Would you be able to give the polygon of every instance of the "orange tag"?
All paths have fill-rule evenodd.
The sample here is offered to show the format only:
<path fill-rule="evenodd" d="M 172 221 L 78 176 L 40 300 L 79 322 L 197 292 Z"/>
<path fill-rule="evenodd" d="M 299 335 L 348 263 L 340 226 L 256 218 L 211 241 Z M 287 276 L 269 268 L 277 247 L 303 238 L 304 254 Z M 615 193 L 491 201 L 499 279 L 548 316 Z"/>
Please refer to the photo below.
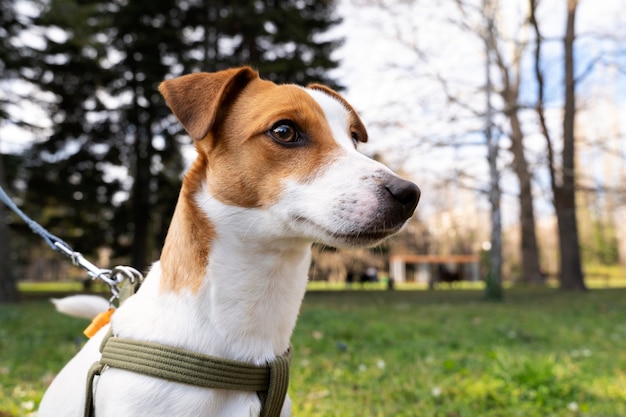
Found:
<path fill-rule="evenodd" d="M 84 335 L 90 338 L 94 336 L 99 330 L 110 322 L 110 319 L 115 310 L 114 308 L 111 308 L 106 311 L 100 313 L 94 318 L 90 324 L 84 331 Z"/>

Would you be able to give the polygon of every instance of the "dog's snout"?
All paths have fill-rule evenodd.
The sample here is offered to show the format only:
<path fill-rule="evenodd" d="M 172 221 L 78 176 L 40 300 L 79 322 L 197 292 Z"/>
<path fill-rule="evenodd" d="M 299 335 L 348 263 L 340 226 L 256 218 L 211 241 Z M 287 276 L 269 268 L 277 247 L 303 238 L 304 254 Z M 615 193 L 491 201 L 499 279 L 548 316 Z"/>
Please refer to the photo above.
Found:
<path fill-rule="evenodd" d="M 396 177 L 392 177 L 386 182 L 385 186 L 393 198 L 399 203 L 403 210 L 404 218 L 406 219 L 412 216 L 418 203 L 421 193 L 420 189 L 412 182 Z"/>

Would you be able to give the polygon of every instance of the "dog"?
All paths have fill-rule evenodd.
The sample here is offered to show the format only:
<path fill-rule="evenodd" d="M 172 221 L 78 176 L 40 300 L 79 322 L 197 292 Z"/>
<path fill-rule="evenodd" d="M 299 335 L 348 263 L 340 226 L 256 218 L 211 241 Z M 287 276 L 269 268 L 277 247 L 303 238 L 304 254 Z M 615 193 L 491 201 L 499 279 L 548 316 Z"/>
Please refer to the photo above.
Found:
<path fill-rule="evenodd" d="M 248 66 L 211 73 L 195 73 L 164 81 L 159 88 L 167 103 L 194 143 L 198 156 L 186 173 L 159 261 L 154 264 L 138 292 L 117 309 L 108 325 L 98 332 L 57 375 L 41 401 L 38 417 L 84 415 L 86 380 L 89 368 L 100 358 L 99 345 L 109 330 L 114 337 L 154 342 L 218 357 L 258 365 L 266 364 L 287 351 L 305 291 L 313 242 L 339 247 L 366 247 L 375 245 L 399 231 L 413 214 L 421 194 L 418 186 L 393 174 L 388 168 L 356 151 L 358 145 L 368 139 L 364 125 L 351 105 L 335 91 L 321 85 L 278 85 L 262 79 Z M 94 406 L 97 417 L 176 416 L 259 417 L 262 404 L 255 393 L 196 387 L 110 367 L 104 369 L 94 383 Z M 287 395 L 280 416 L 291 416 L 291 403 Z"/>

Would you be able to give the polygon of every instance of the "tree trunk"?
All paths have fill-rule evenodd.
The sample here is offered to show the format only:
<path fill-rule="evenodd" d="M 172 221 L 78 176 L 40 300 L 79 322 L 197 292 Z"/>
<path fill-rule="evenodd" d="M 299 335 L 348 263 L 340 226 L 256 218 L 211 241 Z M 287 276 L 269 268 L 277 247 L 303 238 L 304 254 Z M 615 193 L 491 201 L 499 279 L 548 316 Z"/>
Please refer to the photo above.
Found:
<path fill-rule="evenodd" d="M 517 111 L 516 108 L 507 114 L 511 127 L 511 151 L 513 155 L 514 170 L 518 178 L 520 189 L 519 199 L 520 207 L 521 249 L 521 274 L 520 281 L 529 284 L 541 284 L 544 282 L 540 267 L 538 246 L 535 228 L 535 219 L 531 181 L 531 177 L 524 151 L 523 140 L 524 136 L 522 131 Z M 518 100 L 515 100 L 514 106 Z"/>
<path fill-rule="evenodd" d="M 576 110 L 573 45 L 575 40 L 575 17 L 578 0 L 567 0 L 567 7 L 568 11 L 564 41 L 565 99 L 563 122 L 563 142 L 561 176 L 557 176 L 556 158 L 553 143 L 545 115 L 544 102 L 544 80 L 540 65 L 541 55 L 541 48 L 543 40 L 535 14 L 537 5 L 536 0 L 530 0 L 530 20 L 535 32 L 536 39 L 535 60 L 535 71 L 538 87 L 538 97 L 537 104 L 535 109 L 539 118 L 541 130 L 546 140 L 550 180 L 558 228 L 560 259 L 560 288 L 566 290 L 586 290 L 582 270 L 576 213 L 575 182 L 575 142 L 574 134 Z"/>
<path fill-rule="evenodd" d="M 218 27 L 219 18 L 219 14 L 222 7 L 221 1 L 219 2 L 215 0 L 205 0 L 201 3 L 204 10 L 204 14 L 203 18 L 205 19 L 204 28 L 203 51 L 204 58 L 202 62 L 201 69 L 202 71 L 211 72 L 218 71 L 217 64 L 220 58 L 219 53 L 219 39 L 220 31 Z"/>
<path fill-rule="evenodd" d="M 554 200 L 559 232 L 559 244 L 561 257 L 560 264 L 560 288 L 566 290 L 585 290 L 586 288 L 582 271 L 576 212 L 575 183 L 575 136 L 574 132 L 576 111 L 573 46 L 575 39 L 575 19 L 578 0 L 567 0 L 568 9 L 566 29 L 564 42 L 565 102 L 563 122 L 562 180 L 561 186 L 554 190 Z"/>
<path fill-rule="evenodd" d="M 139 83 L 134 77 L 132 87 L 134 95 L 135 104 L 131 122 L 136 129 L 134 147 L 135 165 L 134 181 L 132 191 L 133 229 L 133 240 L 131 252 L 132 266 L 142 273 L 148 265 L 149 227 L 151 218 L 150 203 L 150 194 L 152 147 L 151 143 L 150 116 L 143 112 L 138 100 L 140 95 Z M 133 68 L 135 75 L 138 72 Z"/>
<path fill-rule="evenodd" d="M 0 202 L 0 304 L 13 303 L 19 301 L 19 294 L 17 290 L 17 284 L 10 260 L 10 246 L 8 228 L 6 222 L 6 212 L 4 203 Z M 3 155 L 0 153 L 0 186 L 6 190 L 4 174 L 4 166 Z"/>
<path fill-rule="evenodd" d="M 489 126 L 487 131 L 488 153 L 488 161 L 490 170 L 491 182 L 489 192 L 489 199 L 491 207 L 491 247 L 489 253 L 489 262 L 488 275 L 486 279 L 486 291 L 485 295 L 488 300 L 498 301 L 503 299 L 502 280 L 502 236 L 501 207 L 500 203 L 501 197 L 501 192 L 499 184 L 499 173 L 497 169 L 497 143 L 490 132 L 491 126 Z"/>
<path fill-rule="evenodd" d="M 489 199 L 491 207 L 491 246 L 489 254 L 489 268 L 486 280 L 486 291 L 485 295 L 488 300 L 497 301 L 502 300 L 503 296 L 502 283 L 502 239 L 500 175 L 497 164 L 499 147 L 498 142 L 493 136 L 493 109 L 491 98 L 493 87 L 491 79 L 491 58 L 493 47 L 490 37 L 485 35 L 486 69 L 486 118 L 485 135 L 487 147 L 487 154 L 490 176 Z M 483 8 L 487 21 L 487 34 L 493 33 L 494 18 L 490 0 L 483 0 Z"/>
<path fill-rule="evenodd" d="M 148 249 L 150 213 L 149 199 L 150 195 L 150 181 L 151 177 L 150 168 L 151 159 L 149 150 L 150 144 L 147 143 L 150 139 L 142 127 L 138 127 L 138 131 L 135 139 L 136 167 L 133 186 L 132 198 L 134 233 L 132 252 L 132 266 L 140 271 L 144 271 L 148 264 Z"/>

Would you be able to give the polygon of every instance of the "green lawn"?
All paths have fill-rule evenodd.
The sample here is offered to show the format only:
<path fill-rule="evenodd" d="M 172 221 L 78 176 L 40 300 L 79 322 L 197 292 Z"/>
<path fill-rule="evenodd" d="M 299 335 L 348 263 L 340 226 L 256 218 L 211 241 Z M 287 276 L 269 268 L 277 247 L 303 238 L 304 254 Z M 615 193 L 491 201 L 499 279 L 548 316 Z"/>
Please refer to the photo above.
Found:
<path fill-rule="evenodd" d="M 290 389 L 295 417 L 434 416 L 446 417 L 577 416 L 611 417 L 626 416 L 626 288 L 593 290 L 586 294 L 564 294 L 552 289 L 509 289 L 503 304 L 482 302 L 482 292 L 470 290 L 436 291 L 309 291 L 293 339 L 294 351 Z M 0 417 L 25 416 L 35 408 L 48 382 L 79 347 L 85 321 L 57 315 L 47 301 L 27 301 L 17 306 L 0 306 Z"/>

